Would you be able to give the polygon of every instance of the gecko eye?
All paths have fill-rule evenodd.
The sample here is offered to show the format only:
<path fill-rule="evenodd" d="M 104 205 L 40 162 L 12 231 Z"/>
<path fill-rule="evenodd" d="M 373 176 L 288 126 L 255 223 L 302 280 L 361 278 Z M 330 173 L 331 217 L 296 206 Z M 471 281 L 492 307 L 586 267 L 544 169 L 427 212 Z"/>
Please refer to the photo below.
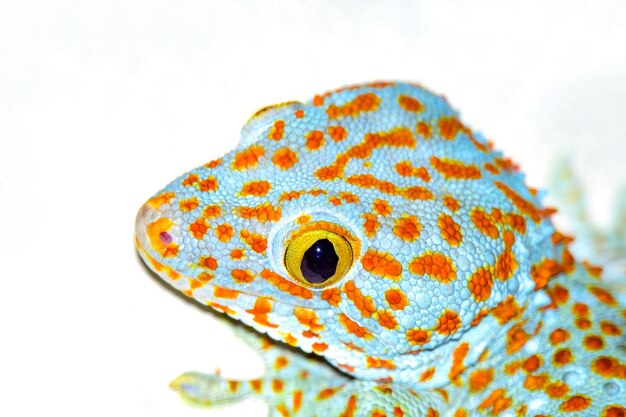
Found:
<path fill-rule="evenodd" d="M 315 229 L 306 231 L 295 236 L 287 246 L 284 259 L 286 268 L 292 277 L 304 285 L 311 287 L 325 287 L 339 280 L 346 274 L 353 262 L 353 250 L 348 240 L 338 234 L 328 230 Z"/>

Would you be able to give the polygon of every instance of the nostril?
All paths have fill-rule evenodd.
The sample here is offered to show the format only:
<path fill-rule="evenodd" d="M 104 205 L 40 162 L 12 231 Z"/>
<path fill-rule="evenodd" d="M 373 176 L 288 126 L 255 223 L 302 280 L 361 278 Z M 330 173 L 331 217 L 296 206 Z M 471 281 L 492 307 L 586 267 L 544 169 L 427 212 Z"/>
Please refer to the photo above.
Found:
<path fill-rule="evenodd" d="M 159 234 L 159 238 L 162 243 L 168 245 L 166 244 L 170 244 L 172 242 L 172 238 L 170 234 L 164 231 L 160 233 Z"/>

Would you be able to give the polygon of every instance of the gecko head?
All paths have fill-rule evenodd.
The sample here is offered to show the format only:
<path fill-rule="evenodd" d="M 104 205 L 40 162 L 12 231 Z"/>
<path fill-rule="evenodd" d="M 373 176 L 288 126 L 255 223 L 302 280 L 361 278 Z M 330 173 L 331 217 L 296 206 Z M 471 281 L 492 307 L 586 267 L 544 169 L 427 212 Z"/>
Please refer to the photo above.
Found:
<path fill-rule="evenodd" d="M 316 97 L 310 104 L 288 103 L 261 110 L 243 127 L 241 143 L 235 150 L 176 179 L 139 209 L 136 225 L 137 247 L 142 257 L 155 272 L 182 292 L 277 339 L 321 355 L 339 368 L 364 378 L 401 378 L 445 360 L 459 342 L 474 337 L 484 343 L 498 335 L 499 320 L 484 318 L 506 302 L 512 310 L 523 310 L 530 295 L 541 285 L 530 271 L 552 248 L 552 228 L 539 209 L 539 203 L 511 162 L 463 125 L 444 99 L 414 85 L 381 83 L 354 87 Z M 483 331 L 472 336 L 472 329 L 481 326 Z"/>

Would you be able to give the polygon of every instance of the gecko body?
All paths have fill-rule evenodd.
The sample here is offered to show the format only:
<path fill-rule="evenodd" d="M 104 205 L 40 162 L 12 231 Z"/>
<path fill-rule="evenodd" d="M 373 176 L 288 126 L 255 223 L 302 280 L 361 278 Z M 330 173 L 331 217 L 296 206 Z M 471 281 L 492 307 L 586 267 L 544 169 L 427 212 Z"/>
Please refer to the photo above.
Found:
<path fill-rule="evenodd" d="M 600 268 L 575 261 L 567 247 L 570 239 L 556 231 L 550 221 L 551 210 L 542 207 L 535 190 L 528 188 L 516 165 L 463 124 L 446 100 L 418 86 L 401 83 L 372 83 L 345 88 L 317 96 L 308 103 L 290 102 L 260 110 L 244 126 L 239 146 L 229 153 L 179 177 L 140 208 L 136 224 L 136 242 L 140 255 L 157 274 L 183 293 L 269 336 L 243 336 L 264 355 L 268 375 L 255 381 L 227 381 L 216 375 L 185 374 L 173 384 L 185 397 L 200 403 L 220 403 L 256 394 L 265 397 L 274 416 L 460 416 L 477 415 L 544 416 L 557 414 L 623 416 L 626 396 L 626 310 L 599 280 Z M 321 356 L 330 366 L 304 354 Z M 281 343 L 303 350 L 300 355 Z"/>

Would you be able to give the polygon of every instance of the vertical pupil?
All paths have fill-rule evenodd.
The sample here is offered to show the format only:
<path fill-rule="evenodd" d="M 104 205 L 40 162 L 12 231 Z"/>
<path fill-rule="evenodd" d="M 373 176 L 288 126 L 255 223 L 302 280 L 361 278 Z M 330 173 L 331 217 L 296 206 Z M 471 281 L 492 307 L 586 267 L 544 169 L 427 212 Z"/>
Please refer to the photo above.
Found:
<path fill-rule="evenodd" d="M 335 274 L 337 265 L 339 259 L 335 251 L 333 244 L 327 239 L 320 239 L 313 244 L 304 254 L 301 263 L 301 271 L 304 278 L 309 282 L 315 284 L 323 283 Z"/>

